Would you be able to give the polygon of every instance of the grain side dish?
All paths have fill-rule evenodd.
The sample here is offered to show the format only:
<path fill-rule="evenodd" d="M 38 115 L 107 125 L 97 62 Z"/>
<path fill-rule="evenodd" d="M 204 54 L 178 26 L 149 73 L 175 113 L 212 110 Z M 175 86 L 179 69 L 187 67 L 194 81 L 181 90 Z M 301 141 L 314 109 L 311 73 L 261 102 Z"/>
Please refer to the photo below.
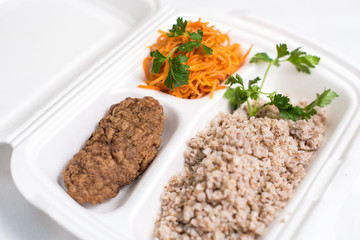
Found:
<path fill-rule="evenodd" d="M 294 190 L 306 174 L 305 168 L 323 140 L 326 118 L 323 109 L 316 107 L 317 114 L 307 121 L 303 120 L 296 121 L 280 119 L 278 110 L 273 106 L 267 106 L 258 113 L 257 117 L 249 118 L 248 113 L 243 107 L 236 110 L 233 114 L 221 113 L 203 130 L 199 132 L 190 141 L 185 152 L 185 168 L 181 173 L 173 177 L 168 185 L 164 188 L 160 213 L 156 221 L 154 235 L 156 239 L 240 239 L 245 240 L 256 239 L 264 233 L 265 229 L 285 206 L 287 201 L 293 196 Z"/>
<path fill-rule="evenodd" d="M 80 204 L 89 203 L 94 204 L 103 202 L 116 196 L 122 187 L 129 184 L 137 177 L 146 170 L 158 153 L 158 149 L 161 143 L 161 136 L 163 132 L 165 118 L 162 107 L 157 100 L 151 97 L 144 97 L 143 99 L 133 98 L 127 98 L 123 101 L 117 104 L 112 105 L 105 117 L 101 120 L 97 128 L 81 150 L 72 158 L 63 172 L 64 182 L 68 194 Z"/>

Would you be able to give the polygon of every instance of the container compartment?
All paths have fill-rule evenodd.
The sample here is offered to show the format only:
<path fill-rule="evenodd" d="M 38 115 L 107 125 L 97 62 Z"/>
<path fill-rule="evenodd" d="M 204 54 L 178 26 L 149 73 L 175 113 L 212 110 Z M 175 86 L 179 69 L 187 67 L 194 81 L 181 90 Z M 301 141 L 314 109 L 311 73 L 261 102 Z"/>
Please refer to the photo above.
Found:
<path fill-rule="evenodd" d="M 147 92 L 126 89 L 122 91 L 101 97 L 84 108 L 79 110 L 68 124 L 61 126 L 53 126 L 54 128 L 48 132 L 48 134 L 37 141 L 39 145 L 36 156 L 32 159 L 32 164 L 37 172 L 47 179 L 46 181 L 50 182 L 54 185 L 55 184 L 54 188 L 65 191 L 63 184 L 63 177 L 62 173 L 69 161 L 84 145 L 86 141 L 97 126 L 101 118 L 104 117 L 110 106 L 123 100 L 127 97 L 132 97 L 141 98 L 145 96 Z M 139 183 L 141 176 L 139 176 L 136 181 L 122 189 L 117 197 L 104 203 L 93 206 L 90 204 L 83 205 L 87 210 L 101 213 L 108 212 L 123 206 Z M 162 144 L 160 148 L 158 156 L 154 161 L 162 155 L 162 151 L 171 139 L 179 124 L 177 113 L 173 108 L 173 106 L 169 105 L 165 99 L 157 98 L 163 107 L 166 118 L 165 123 L 165 127 L 162 138 Z M 79 204 L 74 201 L 75 206 Z M 63 189 L 59 189 L 59 185 Z M 66 194 L 66 197 L 71 197 Z"/>

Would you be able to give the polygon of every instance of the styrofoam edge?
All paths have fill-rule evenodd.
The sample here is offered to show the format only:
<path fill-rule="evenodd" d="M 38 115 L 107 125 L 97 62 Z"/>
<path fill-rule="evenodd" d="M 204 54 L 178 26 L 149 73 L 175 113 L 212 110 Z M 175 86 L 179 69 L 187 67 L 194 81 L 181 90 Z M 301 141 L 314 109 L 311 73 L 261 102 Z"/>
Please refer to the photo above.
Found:
<path fill-rule="evenodd" d="M 357 156 L 348 156 L 341 160 L 342 163 L 334 177 L 325 192 L 323 198 L 316 202 L 313 206 L 310 211 L 309 217 L 311 217 L 309 221 L 303 222 L 304 228 L 310 229 L 315 225 L 319 233 L 323 233 L 328 231 L 328 227 L 332 224 L 336 217 L 344 206 L 343 202 L 347 201 L 352 192 L 353 191 L 358 179 L 360 171 L 360 165 Z"/>
<path fill-rule="evenodd" d="M 28 199 L 29 197 L 30 201 L 33 201 L 35 205 L 39 206 L 39 203 L 36 203 L 36 200 L 33 199 L 37 199 L 32 197 L 32 193 L 30 192 L 26 192 L 26 189 L 24 192 L 25 195 L 28 195 Z M 354 134 L 355 133 L 350 133 L 351 130 L 349 130 L 347 131 L 348 135 Z M 18 163 L 19 165 L 16 167 L 21 167 L 22 165 Z M 16 178 L 21 178 L 21 176 L 17 176 Z M 79 91 L 83 89 L 82 87 L 80 90 L 79 88 Z M 60 107 L 62 106 L 64 105 L 60 105 Z M 46 120 L 45 118 L 44 121 Z M 98 76 L 97 74 L 96 76 Z M 18 143 L 20 143 L 19 141 Z M 25 157 L 24 155 L 23 157 Z M 19 158 L 18 156 L 17 158 Z M 358 121 L 358 118 L 357 119 Z"/>
<path fill-rule="evenodd" d="M 351 190 L 360 171 L 360 164 L 355 156 L 349 156 L 348 153 L 353 148 L 357 147 L 356 137 L 355 133 L 359 133 L 360 126 L 358 126 L 344 151 L 343 157 L 336 159 L 329 159 L 324 165 L 314 183 L 309 190 L 308 196 L 304 200 L 313 203 L 305 211 L 305 216 L 299 224 L 303 227 L 295 229 L 292 233 L 288 233 L 288 236 L 295 237 L 302 229 L 307 227 L 311 224 L 321 231 L 326 229 L 331 220 L 335 217 L 350 193 Z M 310 222 L 305 221 L 315 214 L 313 213 L 317 213 L 315 220 L 318 220 L 315 226 L 312 217 Z M 319 220 L 319 215 L 327 216 Z M 328 193 L 331 188 L 330 196 Z"/>

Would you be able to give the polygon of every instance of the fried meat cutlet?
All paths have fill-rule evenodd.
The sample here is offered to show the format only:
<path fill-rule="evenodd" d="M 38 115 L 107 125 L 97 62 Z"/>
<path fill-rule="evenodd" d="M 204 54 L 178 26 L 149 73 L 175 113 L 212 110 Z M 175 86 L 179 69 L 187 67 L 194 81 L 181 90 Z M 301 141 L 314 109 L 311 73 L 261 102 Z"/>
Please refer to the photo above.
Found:
<path fill-rule="evenodd" d="M 129 184 L 138 176 L 143 173 L 157 155 L 159 147 L 161 143 L 161 137 L 164 127 L 165 118 L 162 107 L 157 100 L 151 97 L 144 97 L 143 99 L 131 98 L 127 98 L 123 101 L 117 104 L 112 105 L 106 116 L 100 121 L 97 128 L 81 150 L 72 158 L 63 172 L 64 182 L 68 194 L 80 204 L 89 203 L 94 204 L 101 203 L 116 196 L 122 187 Z"/>

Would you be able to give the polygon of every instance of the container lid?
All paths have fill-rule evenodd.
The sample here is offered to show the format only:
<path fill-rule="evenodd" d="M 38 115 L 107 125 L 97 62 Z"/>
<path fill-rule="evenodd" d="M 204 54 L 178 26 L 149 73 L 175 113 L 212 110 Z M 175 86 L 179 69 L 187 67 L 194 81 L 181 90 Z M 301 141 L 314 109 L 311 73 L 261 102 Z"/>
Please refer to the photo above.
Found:
<path fill-rule="evenodd" d="M 1 33 L 0 44 L 0 63 L 1 67 L 0 76 L 0 142 L 10 142 L 12 138 L 16 137 L 15 131 L 19 132 L 19 128 L 25 128 L 41 114 L 39 110 L 45 111 L 63 95 L 81 82 L 83 72 L 95 64 L 101 57 L 125 38 L 130 31 L 155 12 L 157 2 L 148 0 L 119 1 L 81 0 L 76 1 L 44 0 L 36 0 L 32 1 L 18 0 L 18 1 L 4 1 L 0 10 L 0 29 Z"/>

